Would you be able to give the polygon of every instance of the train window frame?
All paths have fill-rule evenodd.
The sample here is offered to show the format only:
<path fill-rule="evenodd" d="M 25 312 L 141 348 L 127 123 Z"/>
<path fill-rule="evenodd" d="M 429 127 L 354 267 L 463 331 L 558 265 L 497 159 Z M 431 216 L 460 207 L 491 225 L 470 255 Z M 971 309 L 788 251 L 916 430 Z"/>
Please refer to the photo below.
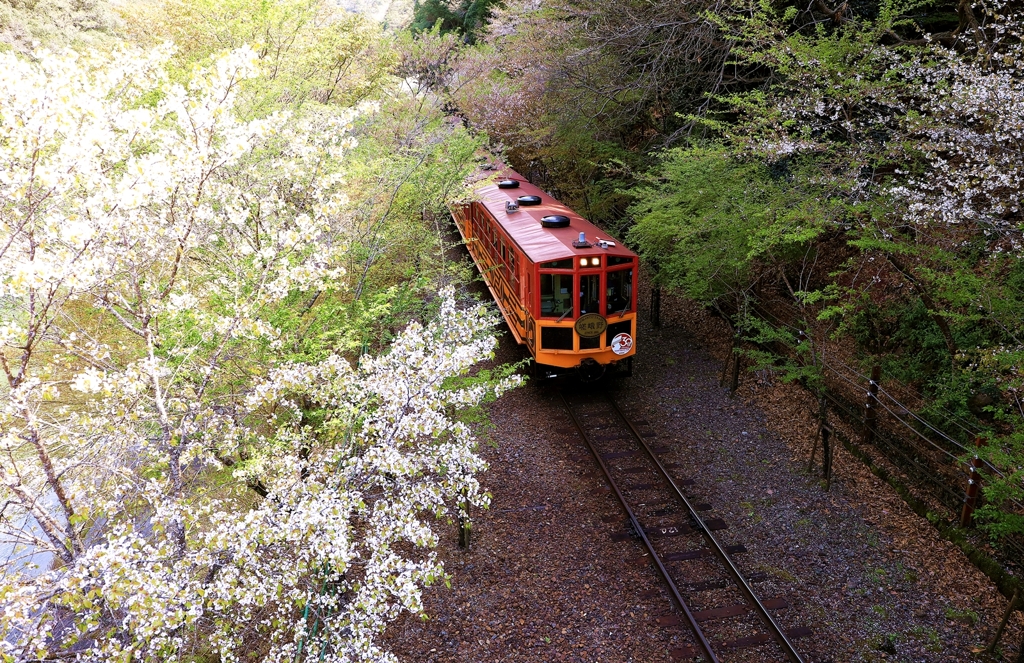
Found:
<path fill-rule="evenodd" d="M 567 270 L 561 271 L 540 271 L 536 296 L 536 305 L 537 317 L 541 319 L 566 320 L 574 320 L 579 316 L 576 310 L 575 301 L 578 297 L 578 279 L 575 274 Z M 552 277 L 552 310 L 549 314 L 544 312 L 544 299 L 545 295 L 544 280 L 545 276 Z M 556 277 L 569 279 L 570 286 L 563 292 L 556 293 L 566 297 L 555 298 L 554 287 L 554 281 Z M 556 301 L 568 301 L 571 308 L 568 315 L 563 315 L 566 313 L 564 305 L 556 311 L 554 305 Z M 562 289 L 561 283 L 558 289 Z"/>
<path fill-rule="evenodd" d="M 575 266 L 575 261 L 574 257 L 564 259 L 540 263 L 539 268 L 543 270 L 560 270 L 573 271 Z"/>
<path fill-rule="evenodd" d="M 575 312 L 577 316 L 587 313 L 600 313 L 605 308 L 604 303 L 605 298 L 604 293 L 604 273 L 596 269 L 588 269 L 587 271 L 581 272 L 576 280 L 577 284 L 576 293 L 576 299 L 579 303 Z M 585 310 L 583 305 L 584 293 L 584 279 L 597 278 L 595 289 L 597 297 L 593 308 L 589 304 Z"/>
<path fill-rule="evenodd" d="M 604 272 L 605 277 L 602 289 L 602 310 L 605 317 L 621 312 L 618 317 L 621 317 L 629 313 L 635 312 L 637 304 L 636 299 L 636 289 L 635 285 L 636 277 L 636 269 L 631 265 L 613 269 L 609 269 Z M 630 272 L 630 297 L 629 306 L 624 309 L 617 308 L 613 310 L 609 310 L 607 300 L 609 285 L 609 277 L 615 273 Z"/>
<path fill-rule="evenodd" d="M 615 256 L 609 255 L 606 259 L 606 264 L 608 268 L 617 267 L 623 267 L 627 265 L 634 266 L 635 261 L 633 256 Z"/>

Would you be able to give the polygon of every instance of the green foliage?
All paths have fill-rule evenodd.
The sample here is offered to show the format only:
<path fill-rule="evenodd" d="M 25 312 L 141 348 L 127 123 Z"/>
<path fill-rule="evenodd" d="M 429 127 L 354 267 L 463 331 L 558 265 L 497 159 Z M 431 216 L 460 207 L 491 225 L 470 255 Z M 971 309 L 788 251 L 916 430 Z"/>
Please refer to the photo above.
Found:
<path fill-rule="evenodd" d="M 426 298 L 436 283 L 470 276 L 446 258 L 447 202 L 465 196 L 465 179 L 475 166 L 474 156 L 483 140 L 447 121 L 440 109 L 423 105 L 422 99 L 399 97 L 389 101 L 386 107 L 358 127 L 359 145 L 352 151 L 347 172 L 351 199 L 362 201 L 353 209 L 351 220 L 357 230 L 351 248 L 351 260 L 348 270 L 356 300 L 361 299 L 364 293 L 385 291 L 402 283 L 419 283 L 419 296 Z"/>
<path fill-rule="evenodd" d="M 621 180 L 623 174 L 631 171 L 639 162 L 636 156 L 612 141 L 599 139 L 591 134 L 586 126 L 581 122 L 560 127 L 556 130 L 552 140 L 538 149 L 537 157 L 544 165 L 544 181 L 537 183 L 557 193 L 559 199 L 577 211 L 590 221 L 597 223 L 613 223 L 621 218 L 630 202 L 630 196 L 622 191 Z"/>
<path fill-rule="evenodd" d="M 258 115 L 282 107 L 295 108 L 307 103 L 329 103 L 348 107 L 368 99 L 379 99 L 391 86 L 390 71 L 396 61 L 396 55 L 389 38 L 380 27 L 361 15 L 337 10 L 324 0 L 168 0 L 158 4 L 129 5 L 124 12 L 129 31 L 140 42 L 171 40 L 177 45 L 178 75 L 184 77 L 196 63 L 205 63 L 224 50 L 248 44 L 257 49 L 265 75 L 257 85 L 248 86 L 250 114 Z"/>
<path fill-rule="evenodd" d="M 679 290 L 695 300 L 711 304 L 723 296 L 747 290 L 757 282 L 764 261 L 790 258 L 823 232 L 834 213 L 832 201 L 806 196 L 806 192 L 787 184 L 787 176 L 780 176 L 763 163 L 742 158 L 723 143 L 671 149 L 662 154 L 658 166 L 628 193 L 637 201 L 629 208 L 636 224 L 627 237 L 655 269 L 655 278 L 664 285 Z"/>
<path fill-rule="evenodd" d="M 945 615 L 948 619 L 965 622 L 970 625 L 976 624 L 979 620 L 979 615 L 975 611 L 968 609 L 959 609 L 953 606 L 950 606 L 945 609 Z"/>
<path fill-rule="evenodd" d="M 475 43 L 481 30 L 485 28 L 494 8 L 502 4 L 503 0 L 459 0 L 457 4 L 449 0 L 415 0 L 412 22 L 410 28 L 414 33 L 426 31 L 438 26 L 442 33 L 454 32 L 462 35 L 465 42 L 471 44 Z"/>
<path fill-rule="evenodd" d="M 909 302 L 882 307 L 868 301 L 862 307 L 848 314 L 847 331 L 862 349 L 879 358 L 883 374 L 904 383 L 921 383 L 931 379 L 950 361 L 941 333 L 923 303 L 918 299 L 913 299 Z"/>
<path fill-rule="evenodd" d="M 960 442 L 972 442 L 965 429 L 989 431 L 983 457 L 1004 471 L 983 481 L 986 503 L 978 515 L 992 536 L 1024 532 L 1024 523 L 1012 501 L 1024 498 L 1020 480 L 1024 412 L 1018 395 L 1024 384 L 1019 367 L 1024 353 L 1024 262 L 1017 251 L 999 247 L 998 234 L 1008 232 L 1019 242 L 1018 218 L 987 225 L 969 216 L 924 218 L 913 202 L 930 200 L 932 183 L 950 177 L 945 167 L 937 170 L 935 158 L 950 137 L 980 124 L 932 104 L 932 96 L 952 82 L 943 58 L 956 57 L 925 42 L 913 42 L 925 24 L 933 29 L 957 27 L 957 19 L 925 2 L 882 2 L 874 12 L 848 20 L 815 21 L 811 11 L 763 3 L 751 13 L 718 17 L 717 25 L 733 42 L 736 69 L 764 75 L 767 83 L 719 95 L 710 115 L 687 118 L 726 138 L 721 158 L 784 169 L 775 198 L 832 200 L 830 231 L 805 238 L 810 254 L 827 258 L 806 279 L 807 261 L 792 251 L 756 251 L 756 231 L 741 223 L 742 211 L 724 215 L 701 238 L 716 238 L 719 226 L 738 235 L 727 241 L 697 241 L 665 231 L 674 224 L 691 226 L 693 214 L 682 207 L 678 223 L 665 214 L 648 240 L 645 256 L 671 277 L 666 281 L 705 302 L 721 296 L 677 267 L 688 246 L 697 246 L 698 254 L 684 263 L 693 273 L 718 275 L 717 265 L 733 266 L 736 282 L 724 290 L 742 291 L 744 301 L 774 291 L 782 278 L 796 308 L 823 324 L 836 324 L 840 340 L 852 338 L 865 363 L 881 363 L 885 377 L 915 386 L 926 399 L 919 415 Z M 778 346 L 796 350 L 791 334 L 746 321 L 745 328 L 764 348 L 752 352 L 758 365 L 769 365 Z M 986 182 L 969 178 L 946 187 L 934 208 L 954 207 L 960 191 L 984 191 Z M 806 361 L 779 358 L 785 378 L 810 379 Z M 737 259 L 742 246 L 751 246 L 752 264 Z M 700 177 L 665 184 L 677 192 Z M 731 197 L 740 201 L 745 190 L 732 189 Z M 969 47 L 962 52 L 962 63 L 972 61 Z M 799 288 L 789 282 L 795 273 L 801 274 Z"/>
<path fill-rule="evenodd" d="M 473 374 L 454 377 L 447 379 L 444 384 L 444 389 L 455 390 L 477 389 L 482 388 L 488 392 L 483 401 L 475 406 L 465 408 L 457 413 L 457 420 L 471 426 L 475 432 L 482 436 L 488 436 L 493 428 L 486 406 L 497 398 L 493 394 L 494 387 L 502 381 L 512 377 L 531 360 L 527 359 L 517 363 L 503 365 L 493 369 L 481 369 Z M 488 440 L 493 445 L 497 446 L 493 440 Z"/>
<path fill-rule="evenodd" d="M 989 436 L 984 442 L 979 454 L 995 467 L 1003 469 L 1001 473 L 984 472 L 982 485 L 985 501 L 976 513 L 983 529 L 996 541 L 1003 536 L 1024 534 L 1024 515 L 1020 506 L 1024 503 L 1024 470 L 1019 462 L 1024 455 L 1024 432 L 1019 427 L 1006 434 Z M 1007 421 L 1012 421 L 1017 413 L 1008 412 L 1011 408 L 996 407 L 996 419 L 1003 427 Z M 1020 414 L 1021 402 L 1018 392 L 1013 391 L 1014 405 Z"/>
<path fill-rule="evenodd" d="M 636 201 L 629 210 L 637 221 L 627 236 L 648 263 L 656 265 L 656 278 L 664 285 L 678 289 L 693 299 L 708 302 L 737 288 L 744 289 L 750 282 L 750 239 L 759 227 L 766 225 L 765 211 L 768 195 L 763 186 L 766 180 L 765 171 L 754 164 L 737 162 L 720 146 L 675 149 L 665 153 L 659 168 L 629 192 Z"/>
<path fill-rule="evenodd" d="M 335 351 L 351 356 L 382 351 L 408 322 L 425 318 L 438 283 L 470 279 L 469 273 L 445 258 L 446 202 L 463 194 L 464 181 L 481 140 L 449 122 L 435 100 L 401 93 L 398 87 L 398 55 L 392 38 L 363 16 L 339 11 L 323 0 L 228 0 L 170 0 L 159 5 L 132 7 L 125 17 L 139 40 L 172 39 L 181 45 L 176 56 L 182 73 L 228 48 L 251 42 L 258 50 L 265 76 L 246 92 L 248 114 L 260 116 L 283 108 L 297 114 L 317 114 L 324 105 L 350 106 L 367 100 L 376 102 L 357 118 L 353 131 L 358 143 L 347 152 L 339 170 L 350 202 L 346 215 L 351 228 L 346 254 L 345 276 L 332 291 L 295 293 L 270 314 L 275 327 L 296 342 L 284 349 L 263 348 L 269 357 L 282 352 L 294 361 L 316 361 Z"/>
<path fill-rule="evenodd" d="M 35 42 L 51 47 L 62 47 L 69 45 L 96 47 L 105 47 L 113 43 L 113 37 L 119 29 L 117 16 L 108 3 L 101 0 L 0 0 L 0 49 L 9 48 L 26 52 L 32 49 Z"/>

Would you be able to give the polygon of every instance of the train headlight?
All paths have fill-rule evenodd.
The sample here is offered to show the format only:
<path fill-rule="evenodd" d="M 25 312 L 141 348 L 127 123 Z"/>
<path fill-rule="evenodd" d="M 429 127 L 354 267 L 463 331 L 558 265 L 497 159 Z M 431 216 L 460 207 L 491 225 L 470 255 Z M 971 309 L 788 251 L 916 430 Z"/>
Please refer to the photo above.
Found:
<path fill-rule="evenodd" d="M 591 260 L 591 265 L 594 266 L 599 266 L 600 264 L 600 258 L 598 257 L 593 257 Z"/>
<path fill-rule="evenodd" d="M 580 266 L 585 268 L 588 264 L 588 259 L 586 258 L 581 258 L 580 261 Z"/>

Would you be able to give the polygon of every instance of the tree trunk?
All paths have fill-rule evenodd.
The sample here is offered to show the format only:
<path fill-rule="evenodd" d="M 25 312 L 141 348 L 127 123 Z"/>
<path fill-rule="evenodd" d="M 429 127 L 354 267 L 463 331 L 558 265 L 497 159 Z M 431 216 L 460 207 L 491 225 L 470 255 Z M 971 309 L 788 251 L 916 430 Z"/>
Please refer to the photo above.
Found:
<path fill-rule="evenodd" d="M 458 519 L 459 531 L 458 545 L 460 549 L 468 550 L 471 545 L 471 533 L 472 529 L 471 522 L 468 516 L 470 504 L 467 500 L 463 505 L 463 510 L 466 515 L 464 517 L 461 513 Z"/>

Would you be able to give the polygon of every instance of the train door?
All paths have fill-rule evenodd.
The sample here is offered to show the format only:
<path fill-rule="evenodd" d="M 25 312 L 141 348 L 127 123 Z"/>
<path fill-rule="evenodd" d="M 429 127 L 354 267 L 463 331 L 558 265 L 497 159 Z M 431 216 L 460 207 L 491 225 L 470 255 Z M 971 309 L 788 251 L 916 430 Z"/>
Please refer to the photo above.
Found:
<path fill-rule="evenodd" d="M 580 316 L 588 314 L 602 314 L 602 274 L 598 272 L 585 272 L 580 274 L 578 294 L 578 308 Z M 602 335 L 594 337 L 579 336 L 579 350 L 601 348 Z"/>
<path fill-rule="evenodd" d="M 608 260 L 608 270 L 605 275 L 605 289 L 604 314 L 608 323 L 605 346 L 612 346 L 612 341 L 621 334 L 627 334 L 630 338 L 630 342 L 635 336 L 635 331 L 633 327 L 635 316 L 628 315 L 636 310 L 634 281 L 635 265 L 632 257 L 614 257 L 610 256 Z"/>
<path fill-rule="evenodd" d="M 542 321 L 539 331 L 540 349 L 545 350 L 574 350 L 571 321 L 577 318 L 575 296 L 576 290 L 572 259 L 565 259 L 540 264 L 536 302 L 538 318 Z"/>

